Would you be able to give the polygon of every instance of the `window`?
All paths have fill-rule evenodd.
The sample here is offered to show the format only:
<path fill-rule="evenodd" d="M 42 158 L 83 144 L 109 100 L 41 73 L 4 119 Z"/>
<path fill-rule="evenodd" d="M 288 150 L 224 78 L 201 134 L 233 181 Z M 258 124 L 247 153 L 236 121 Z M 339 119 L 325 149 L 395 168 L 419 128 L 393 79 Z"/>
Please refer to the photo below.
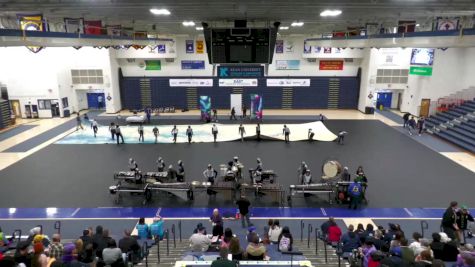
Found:
<path fill-rule="evenodd" d="M 103 71 L 100 69 L 86 69 L 76 70 L 72 69 L 71 71 L 72 83 L 75 84 L 103 84 Z"/>
<path fill-rule="evenodd" d="M 408 80 L 408 76 L 409 70 L 407 69 L 377 69 L 377 73 L 376 82 L 378 84 L 407 84 Z"/>
<path fill-rule="evenodd" d="M 69 106 L 68 99 L 69 98 L 65 97 L 60 100 L 62 100 L 62 104 L 63 108 L 67 108 Z"/>
<path fill-rule="evenodd" d="M 41 110 L 50 110 L 51 108 L 51 100 L 38 100 L 38 108 Z"/>

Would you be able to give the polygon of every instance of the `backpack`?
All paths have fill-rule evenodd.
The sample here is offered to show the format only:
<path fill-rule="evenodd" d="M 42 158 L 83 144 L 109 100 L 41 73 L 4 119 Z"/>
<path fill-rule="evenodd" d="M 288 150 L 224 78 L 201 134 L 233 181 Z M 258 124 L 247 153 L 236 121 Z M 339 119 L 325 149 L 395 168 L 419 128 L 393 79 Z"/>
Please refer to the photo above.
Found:
<path fill-rule="evenodd" d="M 279 250 L 285 252 L 289 251 L 290 249 L 290 238 L 283 236 L 282 237 L 279 243 Z"/>

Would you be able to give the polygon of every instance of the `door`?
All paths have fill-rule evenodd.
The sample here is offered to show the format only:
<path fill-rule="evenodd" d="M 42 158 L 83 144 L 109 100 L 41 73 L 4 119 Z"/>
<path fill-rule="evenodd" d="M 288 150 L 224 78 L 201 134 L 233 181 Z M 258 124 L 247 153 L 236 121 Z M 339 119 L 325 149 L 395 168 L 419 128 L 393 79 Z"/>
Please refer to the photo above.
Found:
<path fill-rule="evenodd" d="M 87 97 L 88 107 L 90 109 L 103 109 L 105 106 L 105 100 L 104 93 L 87 93 Z"/>
<path fill-rule="evenodd" d="M 51 107 L 52 117 L 59 117 L 60 115 L 59 104 L 57 100 L 51 100 Z"/>
<path fill-rule="evenodd" d="M 421 101 L 420 112 L 420 116 L 428 117 L 429 115 L 430 103 L 430 99 L 422 99 Z"/>
<path fill-rule="evenodd" d="M 28 118 L 32 118 L 31 107 L 31 105 L 25 105 L 25 117 Z"/>
<path fill-rule="evenodd" d="M 398 99 L 397 108 L 400 112 L 401 109 L 402 99 L 402 93 L 398 93 Z"/>
<path fill-rule="evenodd" d="M 20 104 L 19 100 L 12 100 L 10 101 L 13 112 L 16 118 L 21 118 L 21 111 Z"/>
<path fill-rule="evenodd" d="M 392 97 L 392 93 L 378 93 L 377 96 L 377 108 L 379 109 L 382 104 L 383 108 L 387 108 L 390 109 L 391 107 Z"/>

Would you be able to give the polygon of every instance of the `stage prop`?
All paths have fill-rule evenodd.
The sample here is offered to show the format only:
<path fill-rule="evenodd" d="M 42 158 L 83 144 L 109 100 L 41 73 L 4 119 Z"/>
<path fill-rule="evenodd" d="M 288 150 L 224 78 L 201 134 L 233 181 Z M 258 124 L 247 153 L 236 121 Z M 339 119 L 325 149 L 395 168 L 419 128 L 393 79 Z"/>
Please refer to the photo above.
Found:
<path fill-rule="evenodd" d="M 201 120 L 206 122 L 210 122 L 211 120 L 211 97 L 207 96 L 200 96 L 200 102 L 199 100 L 200 106 L 201 116 Z"/>
<path fill-rule="evenodd" d="M 263 120 L 262 119 L 262 114 L 263 116 L 262 107 L 263 109 L 262 102 L 262 96 L 255 94 L 251 94 L 251 119 Z"/>
<path fill-rule="evenodd" d="M 231 94 L 230 97 L 231 97 L 230 100 L 231 105 L 230 110 L 234 107 L 236 114 L 234 115 L 238 116 L 242 116 L 242 94 Z"/>

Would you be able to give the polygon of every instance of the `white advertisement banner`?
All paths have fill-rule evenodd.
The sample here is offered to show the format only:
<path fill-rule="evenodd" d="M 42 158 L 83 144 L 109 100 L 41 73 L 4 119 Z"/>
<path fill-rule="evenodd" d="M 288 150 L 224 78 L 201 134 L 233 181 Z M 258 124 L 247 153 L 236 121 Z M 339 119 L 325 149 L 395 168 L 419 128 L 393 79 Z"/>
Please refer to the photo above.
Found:
<path fill-rule="evenodd" d="M 257 87 L 258 85 L 258 80 L 256 79 L 219 79 L 219 86 L 222 87 Z"/>
<path fill-rule="evenodd" d="M 213 79 L 169 79 L 169 83 L 170 87 L 213 87 Z"/>
<path fill-rule="evenodd" d="M 266 80 L 268 88 L 269 87 L 309 87 L 310 85 L 310 79 L 268 79 Z"/>

